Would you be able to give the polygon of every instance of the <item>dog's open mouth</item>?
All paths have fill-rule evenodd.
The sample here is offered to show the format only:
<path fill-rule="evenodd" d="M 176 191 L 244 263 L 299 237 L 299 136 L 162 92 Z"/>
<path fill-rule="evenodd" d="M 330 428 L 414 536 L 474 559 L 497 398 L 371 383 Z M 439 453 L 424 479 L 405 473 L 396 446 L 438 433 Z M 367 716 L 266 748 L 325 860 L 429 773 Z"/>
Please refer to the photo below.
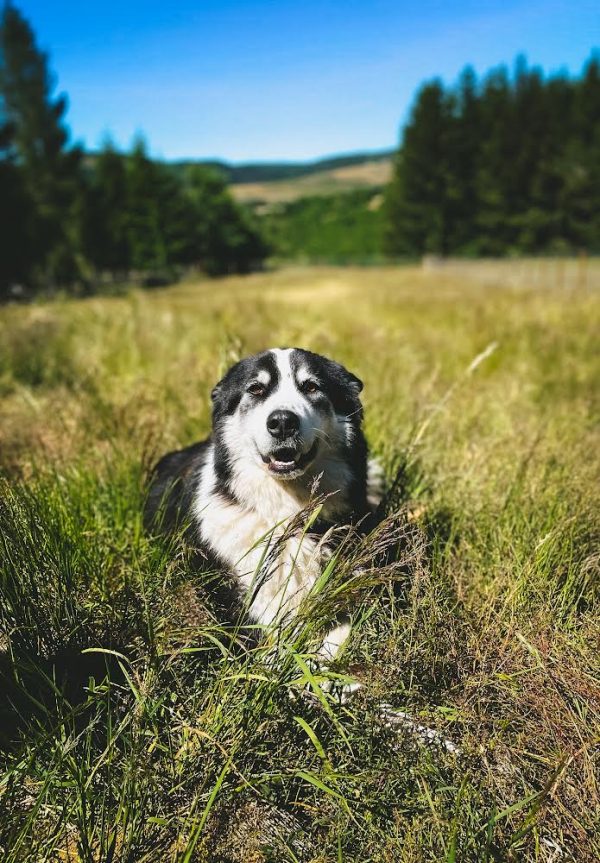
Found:
<path fill-rule="evenodd" d="M 290 447 L 283 447 L 278 449 L 267 455 L 261 455 L 263 462 L 267 465 L 269 472 L 282 477 L 290 477 L 298 474 L 303 471 L 314 458 L 319 444 L 316 440 L 309 451 L 304 454 Z"/>

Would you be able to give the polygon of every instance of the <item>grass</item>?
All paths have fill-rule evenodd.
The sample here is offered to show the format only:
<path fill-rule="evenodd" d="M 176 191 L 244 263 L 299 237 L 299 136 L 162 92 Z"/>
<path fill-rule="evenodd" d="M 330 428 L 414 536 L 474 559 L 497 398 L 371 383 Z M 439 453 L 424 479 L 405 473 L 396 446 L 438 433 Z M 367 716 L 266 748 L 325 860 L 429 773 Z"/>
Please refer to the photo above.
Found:
<path fill-rule="evenodd" d="M 371 160 L 367 159 L 360 164 L 331 167 L 293 178 L 252 182 L 234 183 L 229 186 L 235 199 L 243 203 L 273 205 L 297 201 L 305 197 L 337 195 L 358 190 L 379 189 L 391 179 L 393 156 Z"/>
<path fill-rule="evenodd" d="M 3 477 L 0 498 L 0 846 L 2 861 L 174 861 L 346 861 L 591 861 L 600 858 L 600 703 L 598 537 L 598 351 L 600 271 L 596 263 L 505 262 L 412 269 L 297 269 L 108 298 L 5 308 L 0 311 L 0 448 Z M 249 641 L 218 604 L 208 574 L 197 573 L 183 544 L 152 539 L 143 532 L 140 515 L 148 466 L 159 453 L 203 436 L 209 429 L 208 389 L 232 360 L 265 345 L 298 344 L 336 357 L 364 379 L 368 438 L 390 474 L 400 478 L 384 532 L 354 552 L 364 563 L 358 576 L 343 557 L 324 578 L 320 602 L 307 609 L 297 629 Z M 367 683 L 344 707 L 318 687 L 320 678 L 307 661 L 322 609 L 342 600 L 355 609 L 352 645 L 339 673 L 358 665 Z M 393 731 L 381 720 L 379 706 L 385 700 L 461 746 L 459 754 L 426 745 L 409 731 Z M 398 564 L 368 565 L 376 542 L 388 542 L 393 529 L 406 534 Z"/>

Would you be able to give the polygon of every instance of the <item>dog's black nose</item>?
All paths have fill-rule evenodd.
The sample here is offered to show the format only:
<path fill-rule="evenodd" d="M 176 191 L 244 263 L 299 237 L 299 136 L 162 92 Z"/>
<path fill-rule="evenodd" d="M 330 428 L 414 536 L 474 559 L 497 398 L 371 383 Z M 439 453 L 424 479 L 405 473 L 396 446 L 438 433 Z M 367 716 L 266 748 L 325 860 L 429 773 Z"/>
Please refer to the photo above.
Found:
<path fill-rule="evenodd" d="M 269 432 L 272 436 L 278 439 L 283 440 L 297 432 L 300 427 L 300 421 L 298 416 L 290 410 L 275 410 L 268 416 L 266 424 Z"/>

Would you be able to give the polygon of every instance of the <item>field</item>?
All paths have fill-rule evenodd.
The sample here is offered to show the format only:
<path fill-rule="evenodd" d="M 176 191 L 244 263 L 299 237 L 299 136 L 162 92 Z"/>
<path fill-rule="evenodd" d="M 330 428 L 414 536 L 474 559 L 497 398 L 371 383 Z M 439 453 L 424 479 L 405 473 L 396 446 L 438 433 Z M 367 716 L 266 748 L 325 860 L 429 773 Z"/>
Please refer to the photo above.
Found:
<path fill-rule="evenodd" d="M 292 269 L 110 297 L 0 308 L 0 589 L 0 856 L 5 863 L 173 861 L 364 863 L 371 861 L 592 861 L 600 858 L 599 392 L 600 264 L 582 259 L 369 269 Z M 396 485 L 384 531 L 401 531 L 397 565 L 370 565 L 367 541 L 358 574 L 342 555 L 323 588 L 323 602 L 307 608 L 297 631 L 267 632 L 253 645 L 219 605 L 207 575 L 193 571 L 184 544 L 149 538 L 140 524 L 145 478 L 155 456 L 208 433 L 210 388 L 233 359 L 267 345 L 302 345 L 339 359 L 363 379 L 367 437 Z M 323 675 L 360 668 L 365 687 L 343 706 L 319 687 L 320 674 L 307 662 L 321 609 L 338 601 L 354 608 L 353 640 L 341 666 Z M 405 725 L 390 729 L 380 715 L 385 701 L 457 745 L 456 752 L 426 742 Z"/>
<path fill-rule="evenodd" d="M 390 180 L 392 171 L 392 156 L 385 159 L 366 160 L 362 163 L 332 167 L 296 177 L 277 180 L 265 180 L 257 182 L 235 182 L 230 185 L 231 192 L 238 201 L 251 204 L 259 202 L 266 204 L 288 203 L 305 197 L 333 195 L 363 189 L 380 188 Z"/>

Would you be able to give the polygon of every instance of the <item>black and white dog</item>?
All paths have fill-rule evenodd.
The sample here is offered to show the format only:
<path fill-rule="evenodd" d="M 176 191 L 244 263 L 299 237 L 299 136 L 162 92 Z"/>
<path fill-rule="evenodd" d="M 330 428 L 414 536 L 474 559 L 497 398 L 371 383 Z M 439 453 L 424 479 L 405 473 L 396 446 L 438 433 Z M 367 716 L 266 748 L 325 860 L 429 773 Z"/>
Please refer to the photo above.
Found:
<path fill-rule="evenodd" d="M 218 563 L 234 576 L 251 621 L 265 626 L 281 624 L 292 617 L 315 585 L 331 552 L 329 527 L 349 525 L 368 530 L 376 522 L 375 514 L 384 494 L 383 474 L 377 462 L 369 459 L 362 428 L 361 381 L 337 362 L 300 348 L 268 350 L 237 362 L 213 389 L 213 432 L 209 439 L 164 456 L 155 467 L 147 499 L 146 522 L 170 531 L 186 524 L 196 542 Z M 450 752 L 458 751 L 456 746 L 402 712 L 383 704 L 380 708 L 385 724 L 404 727 L 428 742 L 440 743 Z M 326 663 L 335 658 L 349 636 L 349 618 L 332 621 L 317 654 Z M 304 513 L 310 519 L 310 506 L 317 496 L 322 502 L 317 522 L 301 524 Z M 342 694 L 350 694 L 360 683 L 345 685 Z"/>
<path fill-rule="evenodd" d="M 363 413 L 359 395 L 363 386 L 360 379 L 332 360 L 300 348 L 268 350 L 235 363 L 213 390 L 213 433 L 207 440 L 164 456 L 155 467 L 146 507 L 146 521 L 171 529 L 186 521 L 208 554 L 233 574 L 247 605 L 249 620 L 262 625 L 278 624 L 294 614 L 319 577 L 330 551 L 322 537 L 328 526 L 366 524 L 377 505 L 381 476 L 374 463 L 369 473 L 366 442 L 361 428 Z M 349 634 L 348 620 L 333 624 L 319 651 L 322 659 L 333 659 Z M 318 524 L 307 535 L 301 527 L 290 535 L 287 527 L 308 507 L 317 494 L 323 502 Z M 275 561 L 267 552 L 279 539 Z"/>

